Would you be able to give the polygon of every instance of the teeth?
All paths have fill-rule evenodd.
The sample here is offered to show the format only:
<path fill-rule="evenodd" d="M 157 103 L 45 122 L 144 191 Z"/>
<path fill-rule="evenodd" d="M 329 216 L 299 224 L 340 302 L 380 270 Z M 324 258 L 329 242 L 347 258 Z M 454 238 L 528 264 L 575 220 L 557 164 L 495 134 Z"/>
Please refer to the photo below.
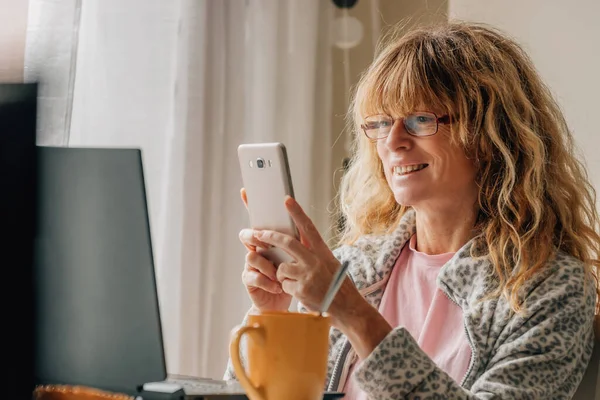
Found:
<path fill-rule="evenodd" d="M 420 170 L 426 167 L 428 165 L 426 164 L 417 164 L 419 165 L 401 166 L 395 166 L 393 169 L 393 173 L 396 175 L 403 175 L 407 174 L 411 172 Z"/>

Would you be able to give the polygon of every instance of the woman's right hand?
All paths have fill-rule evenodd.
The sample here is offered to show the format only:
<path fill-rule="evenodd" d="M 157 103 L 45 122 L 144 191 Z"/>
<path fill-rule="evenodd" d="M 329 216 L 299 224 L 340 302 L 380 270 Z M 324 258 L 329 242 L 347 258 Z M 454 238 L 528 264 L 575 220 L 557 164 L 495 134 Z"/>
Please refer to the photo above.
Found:
<path fill-rule="evenodd" d="M 245 229 L 241 231 L 239 236 L 241 241 L 247 249 L 245 268 L 242 274 L 242 280 L 251 299 L 255 307 L 260 311 L 285 311 L 289 309 L 293 297 L 283 291 L 281 285 L 276 276 L 276 268 L 273 263 L 266 259 L 257 251 L 257 247 L 268 248 L 269 246 L 255 238 L 251 229 Z M 247 208 L 247 197 L 245 189 L 241 188 L 241 199 Z"/>

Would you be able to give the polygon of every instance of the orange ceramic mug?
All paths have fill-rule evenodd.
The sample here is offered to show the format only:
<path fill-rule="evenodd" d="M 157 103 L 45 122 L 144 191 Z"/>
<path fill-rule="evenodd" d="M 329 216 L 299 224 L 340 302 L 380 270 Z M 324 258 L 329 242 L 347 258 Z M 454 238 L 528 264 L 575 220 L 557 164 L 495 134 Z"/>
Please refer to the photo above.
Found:
<path fill-rule="evenodd" d="M 322 400 L 327 370 L 328 340 L 330 325 L 330 316 L 314 313 L 280 312 L 267 312 L 249 316 L 246 325 L 237 327 L 233 332 L 230 344 L 230 355 L 237 378 L 251 400 Z M 240 357 L 240 342 L 243 335 L 247 335 L 246 370 L 242 364 Z"/>

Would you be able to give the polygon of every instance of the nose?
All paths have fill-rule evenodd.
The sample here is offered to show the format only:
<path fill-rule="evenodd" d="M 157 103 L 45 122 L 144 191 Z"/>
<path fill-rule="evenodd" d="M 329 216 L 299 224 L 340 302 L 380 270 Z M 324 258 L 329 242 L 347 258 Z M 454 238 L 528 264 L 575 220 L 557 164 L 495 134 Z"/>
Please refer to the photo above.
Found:
<path fill-rule="evenodd" d="M 390 151 L 394 151 L 399 149 L 403 149 L 407 150 L 411 148 L 413 144 L 413 137 L 407 132 L 402 119 L 396 119 L 394 123 L 389 134 L 385 140 L 385 145 Z"/>

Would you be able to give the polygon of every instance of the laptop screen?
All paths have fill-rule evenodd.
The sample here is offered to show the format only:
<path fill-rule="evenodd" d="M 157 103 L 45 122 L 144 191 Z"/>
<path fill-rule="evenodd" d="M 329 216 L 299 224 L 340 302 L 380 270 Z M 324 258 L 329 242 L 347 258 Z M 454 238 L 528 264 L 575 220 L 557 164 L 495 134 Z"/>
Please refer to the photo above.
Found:
<path fill-rule="evenodd" d="M 38 225 L 35 256 L 37 313 L 36 346 L 36 378 L 39 383 L 58 383 L 88 386 L 135 395 L 137 387 L 147 382 L 165 380 L 166 373 L 145 189 L 141 152 L 137 149 L 113 149 L 38 147 Z"/>

